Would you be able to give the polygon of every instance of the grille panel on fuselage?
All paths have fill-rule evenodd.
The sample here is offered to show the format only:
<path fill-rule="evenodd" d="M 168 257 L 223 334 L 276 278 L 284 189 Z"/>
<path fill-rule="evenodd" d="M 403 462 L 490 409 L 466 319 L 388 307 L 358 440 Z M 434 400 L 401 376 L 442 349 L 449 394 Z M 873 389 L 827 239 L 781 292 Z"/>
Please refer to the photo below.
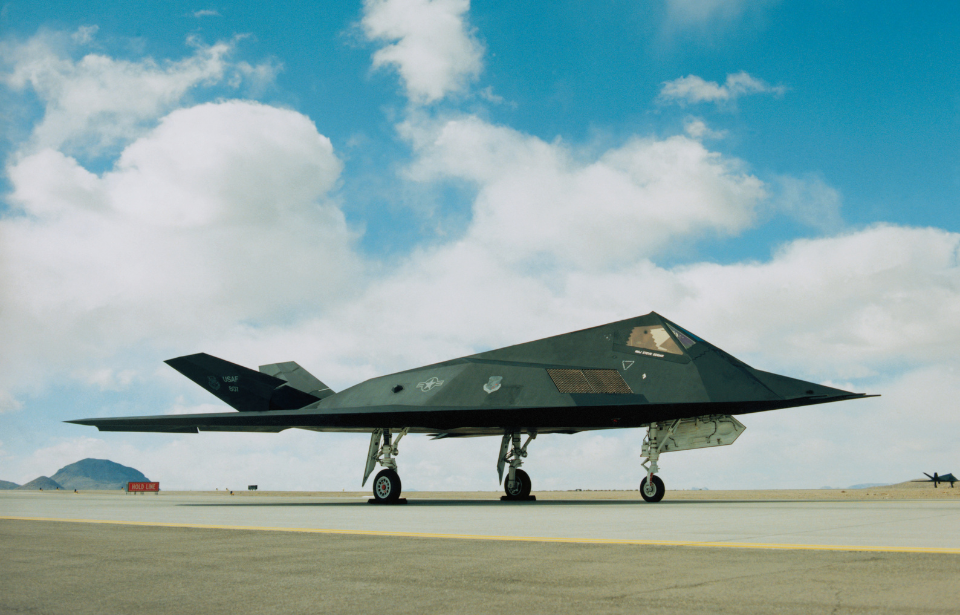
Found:
<path fill-rule="evenodd" d="M 616 369 L 546 369 L 560 393 L 617 394 L 632 394 L 633 392 Z"/>

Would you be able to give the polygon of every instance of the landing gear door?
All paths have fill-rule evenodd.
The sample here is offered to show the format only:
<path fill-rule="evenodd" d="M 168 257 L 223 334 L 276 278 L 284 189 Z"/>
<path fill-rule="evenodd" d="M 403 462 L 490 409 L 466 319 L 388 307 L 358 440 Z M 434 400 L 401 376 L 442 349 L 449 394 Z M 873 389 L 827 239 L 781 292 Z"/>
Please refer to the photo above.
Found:
<path fill-rule="evenodd" d="M 745 426 L 732 416 L 728 415 L 709 415 L 705 416 L 677 420 L 657 424 L 655 436 L 658 444 L 659 452 L 668 452 L 728 445 L 732 444 L 745 429 Z M 649 439 L 644 444 L 643 454 L 648 455 Z"/>

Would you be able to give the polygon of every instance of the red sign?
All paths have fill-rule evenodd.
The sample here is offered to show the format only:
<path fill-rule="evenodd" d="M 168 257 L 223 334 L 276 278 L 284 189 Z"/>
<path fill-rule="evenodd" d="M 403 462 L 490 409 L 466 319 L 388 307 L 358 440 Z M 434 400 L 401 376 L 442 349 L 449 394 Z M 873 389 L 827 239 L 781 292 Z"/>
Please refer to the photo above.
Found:
<path fill-rule="evenodd" d="M 159 482 L 128 482 L 127 491 L 130 492 L 159 492 Z"/>

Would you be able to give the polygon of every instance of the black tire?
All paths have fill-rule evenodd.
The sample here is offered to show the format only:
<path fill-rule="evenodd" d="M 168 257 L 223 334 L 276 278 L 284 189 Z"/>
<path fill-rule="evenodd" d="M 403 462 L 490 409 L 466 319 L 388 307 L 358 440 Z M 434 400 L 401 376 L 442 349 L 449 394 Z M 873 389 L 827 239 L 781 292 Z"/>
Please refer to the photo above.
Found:
<path fill-rule="evenodd" d="M 389 469 L 385 469 L 378 473 L 373 483 L 373 494 L 375 499 L 379 502 L 394 502 L 398 500 L 400 496 L 402 487 L 400 478 L 396 471 Z"/>
<path fill-rule="evenodd" d="M 639 489 L 641 496 L 645 501 L 653 503 L 661 501 L 663 499 L 665 492 L 665 487 L 663 482 L 657 475 L 651 475 L 652 479 L 651 484 L 648 489 L 647 479 L 646 477 L 641 481 Z"/>
<path fill-rule="evenodd" d="M 529 497 L 532 487 L 532 483 L 527 473 L 523 470 L 517 469 L 515 472 L 515 479 L 512 490 L 510 485 L 509 476 L 504 482 L 504 488 L 506 496 L 510 499 L 523 499 Z"/>

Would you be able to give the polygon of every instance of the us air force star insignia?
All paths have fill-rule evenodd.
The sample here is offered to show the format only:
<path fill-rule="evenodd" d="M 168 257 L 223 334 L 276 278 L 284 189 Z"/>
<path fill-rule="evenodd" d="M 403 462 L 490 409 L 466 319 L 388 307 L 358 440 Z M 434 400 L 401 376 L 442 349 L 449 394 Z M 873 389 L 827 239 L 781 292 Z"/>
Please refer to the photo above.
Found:
<path fill-rule="evenodd" d="M 442 380 L 440 380 L 435 376 L 430 379 L 417 385 L 417 388 L 424 392 L 430 391 L 432 388 L 441 386 L 445 382 Z"/>
<path fill-rule="evenodd" d="M 624 371 L 630 368 L 634 363 L 634 361 L 629 361 L 625 360 L 623 361 L 622 362 Z"/>
<path fill-rule="evenodd" d="M 220 388 L 220 384 L 217 379 L 213 376 L 208 376 L 208 385 L 211 390 L 217 390 Z"/>
<path fill-rule="evenodd" d="M 484 391 L 489 394 L 494 392 L 501 388 L 502 376 L 493 376 L 489 378 L 489 380 L 483 387 Z"/>

